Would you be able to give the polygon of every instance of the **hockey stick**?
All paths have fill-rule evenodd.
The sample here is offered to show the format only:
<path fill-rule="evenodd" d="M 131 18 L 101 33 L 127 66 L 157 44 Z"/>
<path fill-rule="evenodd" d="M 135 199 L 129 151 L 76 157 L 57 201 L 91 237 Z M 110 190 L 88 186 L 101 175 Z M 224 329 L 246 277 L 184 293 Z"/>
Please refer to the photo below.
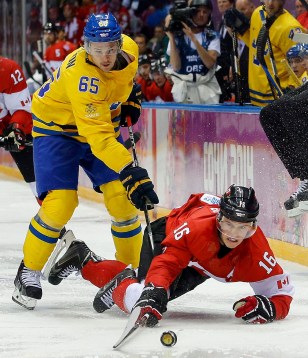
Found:
<path fill-rule="evenodd" d="M 297 86 L 301 86 L 302 84 L 300 80 L 296 75 L 290 66 L 287 60 L 283 59 L 282 61 L 281 59 L 281 62 L 284 66 L 288 73 L 292 79 L 296 84 Z"/>
<path fill-rule="evenodd" d="M 45 63 L 45 62 L 40 56 L 37 51 L 33 51 L 33 55 L 42 67 L 47 75 L 47 72 L 50 77 L 54 76 L 53 75 L 52 72 L 48 68 Z"/>
<path fill-rule="evenodd" d="M 33 76 L 30 65 L 28 61 L 24 61 L 24 66 L 26 70 L 28 77 L 32 79 L 34 82 L 40 86 L 42 86 L 42 83 L 38 82 L 40 81 L 35 80 L 35 78 Z"/>
<path fill-rule="evenodd" d="M 129 138 L 131 142 L 132 149 L 134 162 L 133 166 L 138 166 L 138 161 L 134 136 L 134 132 L 133 131 L 131 118 L 128 115 L 126 119 L 127 122 L 129 134 Z M 152 252 L 154 256 L 154 243 L 152 231 L 148 212 L 148 208 L 153 210 L 153 205 L 146 202 L 145 205 L 144 213 L 145 217 L 147 230 L 152 251 Z"/>
<path fill-rule="evenodd" d="M 235 79 L 237 95 L 239 103 L 239 105 L 243 106 L 242 86 L 242 79 L 240 71 L 239 57 L 238 50 L 238 40 L 236 31 L 232 28 L 232 40 L 234 63 L 234 67 Z"/>
<path fill-rule="evenodd" d="M 133 135 L 135 145 L 137 143 L 138 143 L 141 137 L 141 133 L 139 132 L 134 132 Z M 128 149 L 132 148 L 132 142 L 130 138 L 126 139 L 128 140 L 125 140 L 123 144 L 126 149 Z"/>
<path fill-rule="evenodd" d="M 129 318 L 125 328 L 121 336 L 118 340 L 113 346 L 114 349 L 118 347 L 140 327 L 144 326 L 145 325 L 149 315 L 148 314 L 144 315 L 140 318 L 141 307 L 136 307 L 132 312 Z"/>
<path fill-rule="evenodd" d="M 272 66 L 274 73 L 275 79 L 271 74 L 268 69 L 265 59 L 265 55 L 264 54 L 266 45 L 269 46 L 269 29 L 264 24 L 258 35 L 256 43 L 256 47 L 257 51 L 256 52 L 257 58 L 260 64 L 266 75 L 272 94 L 275 100 L 283 95 L 282 89 L 280 87 L 279 82 L 277 84 L 277 77 L 279 81 L 279 80 L 275 63 L 271 60 Z M 264 20 L 265 22 L 264 12 L 262 17 L 261 13 L 262 9 L 260 12 L 261 20 L 264 16 Z"/>

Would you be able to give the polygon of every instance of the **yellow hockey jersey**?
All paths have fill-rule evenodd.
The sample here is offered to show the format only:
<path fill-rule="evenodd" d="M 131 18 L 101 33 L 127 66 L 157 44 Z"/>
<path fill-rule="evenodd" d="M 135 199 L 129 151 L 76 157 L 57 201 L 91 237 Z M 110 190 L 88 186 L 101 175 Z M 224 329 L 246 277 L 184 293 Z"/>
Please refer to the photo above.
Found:
<path fill-rule="evenodd" d="M 256 43 L 262 24 L 260 12 L 263 9 L 261 5 L 254 12 L 251 18 L 250 27 L 241 38 L 249 48 L 249 72 L 248 79 L 250 95 L 252 104 L 258 106 L 265 106 L 274 100 L 265 72 L 257 59 L 257 48 Z M 290 86 L 299 87 L 290 77 L 282 61 L 282 60 L 286 59 L 286 53 L 295 43 L 292 38 L 294 32 L 305 32 L 303 27 L 301 25 L 288 11 L 284 10 L 283 14 L 278 17 L 270 28 L 269 32 L 269 36 L 271 43 L 281 87 L 284 89 Z M 267 45 L 265 48 L 265 59 L 269 72 L 274 79 L 274 76 Z"/>
<path fill-rule="evenodd" d="M 118 173 L 132 161 L 130 153 L 115 139 L 120 135 L 119 128 L 119 120 L 111 121 L 115 116 L 119 115 L 121 102 L 126 101 L 131 92 L 138 65 L 138 45 L 126 35 L 122 35 L 123 41 L 122 51 L 134 58 L 124 69 L 105 72 L 101 70 L 93 64 L 86 62 L 87 55 L 84 48 L 80 48 L 68 55 L 59 68 L 54 72 L 52 77 L 34 94 L 32 103 L 33 123 L 33 137 L 52 135 L 65 135 L 89 144 L 93 153 L 109 167 Z"/>

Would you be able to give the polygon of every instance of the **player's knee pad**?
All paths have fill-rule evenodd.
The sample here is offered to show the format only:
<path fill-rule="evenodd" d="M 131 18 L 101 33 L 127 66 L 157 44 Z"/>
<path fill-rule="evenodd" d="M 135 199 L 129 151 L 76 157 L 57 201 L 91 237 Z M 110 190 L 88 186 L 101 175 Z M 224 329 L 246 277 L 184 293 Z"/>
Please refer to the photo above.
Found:
<path fill-rule="evenodd" d="M 101 185 L 100 189 L 101 189 L 104 195 L 104 201 L 107 209 L 110 215 L 114 220 L 119 222 L 126 221 L 133 218 L 137 216 L 137 210 L 128 200 L 125 188 L 119 180 L 116 180 L 111 182 Z"/>
<path fill-rule="evenodd" d="M 74 211 L 78 205 L 78 198 L 76 190 L 53 190 L 48 193 L 43 202 L 39 214 L 40 218 L 49 226 L 62 229 L 67 223 L 73 215 Z"/>

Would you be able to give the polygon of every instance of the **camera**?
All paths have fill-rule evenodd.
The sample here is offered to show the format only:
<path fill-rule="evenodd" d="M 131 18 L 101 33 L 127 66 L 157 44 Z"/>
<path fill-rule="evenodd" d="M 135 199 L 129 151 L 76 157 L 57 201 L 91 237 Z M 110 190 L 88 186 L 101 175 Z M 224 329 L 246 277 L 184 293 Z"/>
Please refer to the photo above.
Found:
<path fill-rule="evenodd" d="M 182 32 L 182 27 L 183 29 L 182 21 L 186 24 L 191 27 L 195 26 L 191 18 L 195 13 L 196 11 L 196 7 L 188 7 L 186 1 L 187 0 L 176 0 L 174 3 L 174 7 L 171 8 L 169 12 L 172 17 L 168 27 L 164 31 L 169 31 L 179 36 Z"/>

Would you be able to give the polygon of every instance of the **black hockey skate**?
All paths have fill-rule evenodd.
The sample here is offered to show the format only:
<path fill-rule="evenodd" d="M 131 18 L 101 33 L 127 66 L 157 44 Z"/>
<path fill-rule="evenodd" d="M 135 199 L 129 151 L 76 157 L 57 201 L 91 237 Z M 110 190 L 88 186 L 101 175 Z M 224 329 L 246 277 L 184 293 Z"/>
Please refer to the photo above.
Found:
<path fill-rule="evenodd" d="M 308 180 L 302 180 L 298 188 L 290 197 L 284 204 L 286 211 L 287 209 L 288 217 L 291 217 L 289 218 L 295 217 L 301 215 L 304 211 L 308 211 Z"/>
<path fill-rule="evenodd" d="M 98 291 L 95 297 L 93 302 L 93 306 L 96 312 L 101 313 L 111 308 L 114 304 L 114 302 L 112 296 L 113 292 L 115 289 L 124 279 L 129 278 L 136 278 L 136 275 L 134 270 L 129 267 L 127 267 L 121 272 L 117 275 L 108 283 Z"/>
<path fill-rule="evenodd" d="M 299 205 L 300 210 L 303 211 L 308 211 L 308 180 L 304 180 L 302 183 L 300 191 L 298 191 L 297 198 Z"/>
<path fill-rule="evenodd" d="M 12 300 L 18 304 L 32 311 L 35 308 L 37 300 L 41 299 L 42 295 L 42 290 L 40 281 L 41 271 L 37 271 L 29 269 L 30 268 L 25 267 L 23 260 L 19 267 L 16 277 L 14 281 L 15 289 L 12 296 Z"/>
<path fill-rule="evenodd" d="M 101 258 L 93 253 L 83 241 L 74 240 L 68 248 L 64 255 L 55 264 L 51 269 L 48 278 L 49 283 L 54 285 L 58 285 L 62 280 L 68 277 L 71 273 L 75 272 L 79 272 L 86 263 L 91 259 L 96 262 L 101 261 Z"/>

